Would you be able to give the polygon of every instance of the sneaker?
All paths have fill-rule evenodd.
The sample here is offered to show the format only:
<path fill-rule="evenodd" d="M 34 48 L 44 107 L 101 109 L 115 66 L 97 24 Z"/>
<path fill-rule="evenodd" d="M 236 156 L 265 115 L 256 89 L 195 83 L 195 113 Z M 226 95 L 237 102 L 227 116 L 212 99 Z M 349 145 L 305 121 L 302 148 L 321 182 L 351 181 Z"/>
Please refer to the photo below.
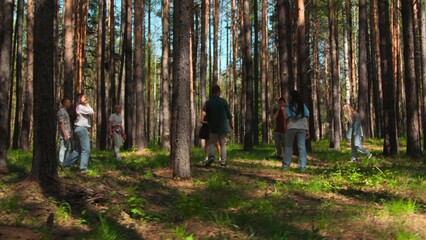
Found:
<path fill-rule="evenodd" d="M 212 157 L 214 156 L 210 157 L 204 162 L 204 166 L 206 167 L 209 167 L 214 161 L 214 157 Z"/>
<path fill-rule="evenodd" d="M 355 158 L 350 158 L 352 159 L 348 162 L 352 163 L 357 162 L 357 159 Z"/>
<path fill-rule="evenodd" d="M 226 168 L 227 164 L 222 162 L 221 161 L 220 165 L 222 168 Z"/>
<path fill-rule="evenodd" d="M 77 171 L 81 174 L 85 174 L 88 173 L 88 169 L 80 169 Z"/>
<path fill-rule="evenodd" d="M 367 156 L 367 160 L 371 159 L 372 155 L 370 152 Z"/>

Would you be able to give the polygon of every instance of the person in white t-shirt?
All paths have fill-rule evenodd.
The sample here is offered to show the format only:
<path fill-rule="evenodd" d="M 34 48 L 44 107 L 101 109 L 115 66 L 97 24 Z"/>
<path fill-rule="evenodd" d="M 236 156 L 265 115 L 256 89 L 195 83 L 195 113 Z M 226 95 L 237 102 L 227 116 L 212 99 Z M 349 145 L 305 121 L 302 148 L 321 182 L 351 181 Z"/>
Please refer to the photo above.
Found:
<path fill-rule="evenodd" d="M 115 159 L 120 159 L 119 151 L 123 141 L 124 140 L 126 139 L 126 135 L 124 132 L 122 121 L 121 110 L 121 106 L 117 105 L 114 108 L 114 113 L 110 115 L 109 122 L 110 136 L 113 140 L 114 154 Z"/>

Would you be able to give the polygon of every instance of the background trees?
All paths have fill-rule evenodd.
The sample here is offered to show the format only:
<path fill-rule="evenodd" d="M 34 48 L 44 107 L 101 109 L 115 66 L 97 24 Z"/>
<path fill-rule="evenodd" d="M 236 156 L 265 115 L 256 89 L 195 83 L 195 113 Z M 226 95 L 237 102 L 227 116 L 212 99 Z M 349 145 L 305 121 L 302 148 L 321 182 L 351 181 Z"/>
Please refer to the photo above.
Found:
<path fill-rule="evenodd" d="M 93 139 L 101 149 L 108 145 L 105 133 L 107 118 L 114 104 L 124 105 L 125 127 L 127 135 L 126 147 L 142 150 L 146 147 L 158 144 L 165 149 L 171 149 L 171 136 L 180 139 L 176 132 L 181 129 L 171 123 L 171 109 L 175 107 L 174 117 L 183 116 L 191 118 L 189 132 L 194 133 L 197 127 L 195 119 L 208 96 L 211 84 L 217 82 L 222 88 L 234 114 L 235 128 L 231 141 L 243 143 L 247 151 L 257 144 L 260 132 L 263 144 L 271 141 L 271 104 L 281 96 L 288 98 L 288 92 L 293 89 L 302 90 L 311 109 L 311 135 L 317 138 L 329 138 L 331 148 L 340 149 L 340 141 L 345 131 L 345 122 L 341 121 L 341 107 L 343 98 L 359 110 L 363 117 L 366 136 L 384 137 L 384 154 L 393 155 L 399 151 L 398 137 L 407 137 L 409 156 L 418 157 L 426 146 L 420 142 L 425 133 L 425 77 L 423 64 L 425 56 L 425 17 L 424 1 L 344 0 L 313 1 L 265 0 L 223 1 L 198 0 L 183 10 L 177 3 L 191 4 L 186 2 L 113 0 L 65 1 L 53 10 L 59 21 L 53 26 L 54 42 L 53 55 L 57 56 L 60 64 L 53 73 L 55 91 L 60 97 L 73 98 L 74 93 L 84 91 L 97 110 Z M 0 19 L 1 60 L 0 65 L 0 166 L 5 166 L 5 151 L 12 141 L 11 136 L 15 136 L 14 146 L 28 151 L 36 137 L 31 131 L 32 96 L 40 96 L 42 89 L 32 90 L 33 66 L 32 27 L 33 2 L 29 0 L 26 5 L 19 0 L 4 0 L 2 4 Z M 180 45 L 188 36 L 191 41 L 191 55 L 183 55 L 187 45 Z M 180 82 L 190 80 L 188 88 L 191 94 L 185 95 Z M 183 112 L 182 99 L 188 98 L 190 112 Z M 13 41 L 17 43 L 16 54 L 12 52 Z M 169 19 L 169 12 L 179 19 Z M 199 141 L 190 142 L 188 149 Z M 60 103 L 54 102 L 54 112 Z M 189 15 L 182 16 L 179 10 Z M 263 123 L 257 122 L 260 115 Z"/>

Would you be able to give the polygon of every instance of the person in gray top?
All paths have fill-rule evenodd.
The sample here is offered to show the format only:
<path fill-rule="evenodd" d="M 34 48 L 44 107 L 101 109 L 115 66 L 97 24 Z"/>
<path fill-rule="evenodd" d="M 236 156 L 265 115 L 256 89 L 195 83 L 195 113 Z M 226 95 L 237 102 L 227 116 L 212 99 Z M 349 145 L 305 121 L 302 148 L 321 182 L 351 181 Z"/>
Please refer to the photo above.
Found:
<path fill-rule="evenodd" d="M 72 140 L 72 134 L 70 120 L 69 115 L 67 111 L 71 106 L 71 101 L 68 99 L 64 98 L 60 101 L 62 106 L 57 113 L 58 133 L 60 140 L 59 159 L 60 163 L 62 163 L 67 155 L 71 153 L 71 150 L 70 143 Z"/>
<path fill-rule="evenodd" d="M 356 162 L 358 157 L 358 152 L 364 154 L 369 160 L 372 156 L 373 155 L 362 146 L 362 139 L 363 135 L 362 124 L 361 125 L 362 120 L 360 114 L 351 107 L 350 105 L 346 104 L 343 108 L 344 115 L 347 120 L 349 125 L 348 130 L 346 136 L 348 140 L 351 140 L 351 158 L 350 162 Z"/>

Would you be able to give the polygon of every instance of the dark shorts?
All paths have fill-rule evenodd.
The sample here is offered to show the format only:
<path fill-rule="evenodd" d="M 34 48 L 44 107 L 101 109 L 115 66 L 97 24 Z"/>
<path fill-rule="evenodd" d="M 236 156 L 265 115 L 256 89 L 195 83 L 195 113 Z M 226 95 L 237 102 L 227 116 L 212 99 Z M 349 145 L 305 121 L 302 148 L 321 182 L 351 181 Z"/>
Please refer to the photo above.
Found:
<path fill-rule="evenodd" d="M 209 140 L 209 130 L 207 125 L 202 125 L 202 127 L 200 129 L 199 133 L 199 137 L 200 139 Z"/>

